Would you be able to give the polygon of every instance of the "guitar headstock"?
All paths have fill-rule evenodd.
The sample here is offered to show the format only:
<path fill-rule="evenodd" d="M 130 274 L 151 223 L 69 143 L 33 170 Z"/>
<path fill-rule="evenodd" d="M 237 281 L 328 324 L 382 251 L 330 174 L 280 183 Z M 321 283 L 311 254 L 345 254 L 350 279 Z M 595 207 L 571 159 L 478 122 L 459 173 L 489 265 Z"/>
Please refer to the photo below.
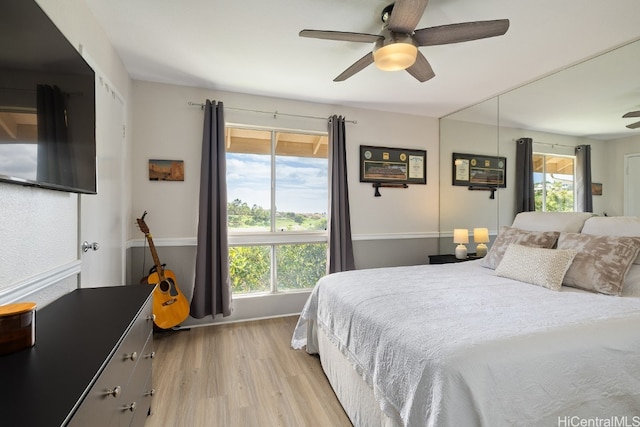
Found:
<path fill-rule="evenodd" d="M 140 219 L 139 217 L 137 220 L 138 225 L 141 231 L 146 235 L 150 233 L 149 229 L 144 220 L 145 215 L 146 217 L 147 211 L 144 211 L 144 212 Z"/>

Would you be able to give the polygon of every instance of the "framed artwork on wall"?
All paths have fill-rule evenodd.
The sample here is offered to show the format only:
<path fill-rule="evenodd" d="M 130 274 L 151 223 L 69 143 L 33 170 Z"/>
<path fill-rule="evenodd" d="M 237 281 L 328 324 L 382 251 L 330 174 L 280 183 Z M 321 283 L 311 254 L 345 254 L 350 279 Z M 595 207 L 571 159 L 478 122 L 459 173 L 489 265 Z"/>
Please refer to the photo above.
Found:
<path fill-rule="evenodd" d="M 150 159 L 148 167 L 149 173 L 149 180 L 154 181 L 184 181 L 184 160 L 170 160 Z"/>
<path fill-rule="evenodd" d="M 426 150 L 380 147 L 374 146 L 360 145 L 360 182 L 406 184 L 426 184 Z"/>
<path fill-rule="evenodd" d="M 507 161 L 506 157 L 491 156 L 459 153 L 452 153 L 452 185 L 459 186 L 497 188 L 506 188 L 506 169 Z"/>
<path fill-rule="evenodd" d="M 603 184 L 601 183 L 595 183 L 595 182 L 591 184 L 591 191 L 592 195 L 596 195 L 601 196 L 603 193 Z"/>

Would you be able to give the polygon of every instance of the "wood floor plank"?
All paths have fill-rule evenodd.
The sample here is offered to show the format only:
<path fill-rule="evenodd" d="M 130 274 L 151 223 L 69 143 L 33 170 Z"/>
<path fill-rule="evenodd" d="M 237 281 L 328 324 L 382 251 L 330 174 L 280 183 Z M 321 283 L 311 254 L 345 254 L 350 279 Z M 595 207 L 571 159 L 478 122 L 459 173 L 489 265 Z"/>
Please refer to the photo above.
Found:
<path fill-rule="evenodd" d="M 187 426 L 228 427 L 280 427 L 348 427 L 352 426 L 326 379 L 318 358 L 290 347 L 290 340 L 298 317 L 293 316 L 259 321 L 200 327 L 185 331 L 166 332 L 155 335 L 155 352 L 153 375 L 155 391 L 151 415 L 147 419 L 145 427 Z"/>

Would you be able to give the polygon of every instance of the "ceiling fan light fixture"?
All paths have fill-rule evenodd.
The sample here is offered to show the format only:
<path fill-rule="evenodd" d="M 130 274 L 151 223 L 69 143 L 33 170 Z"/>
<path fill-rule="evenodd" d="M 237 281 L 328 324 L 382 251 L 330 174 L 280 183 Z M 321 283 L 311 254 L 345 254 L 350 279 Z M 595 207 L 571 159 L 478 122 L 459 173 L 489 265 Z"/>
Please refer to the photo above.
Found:
<path fill-rule="evenodd" d="M 373 51 L 373 55 L 375 64 L 380 70 L 387 71 L 395 71 L 407 69 L 415 63 L 418 50 L 416 46 L 411 43 L 398 42 L 384 45 Z"/>

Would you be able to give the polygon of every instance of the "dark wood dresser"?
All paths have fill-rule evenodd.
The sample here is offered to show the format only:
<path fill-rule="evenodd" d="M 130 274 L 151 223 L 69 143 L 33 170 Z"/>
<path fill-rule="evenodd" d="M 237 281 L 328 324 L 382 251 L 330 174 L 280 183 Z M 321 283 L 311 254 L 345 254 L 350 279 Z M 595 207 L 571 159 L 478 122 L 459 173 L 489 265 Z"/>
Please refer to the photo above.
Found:
<path fill-rule="evenodd" d="M 115 287 L 78 289 L 62 297 L 36 312 L 36 341 L 34 347 L 0 357 L 0 417 L 2 426 L 143 426 L 151 407 L 152 389 L 153 332 L 152 299 L 153 285 L 132 285 Z"/>

